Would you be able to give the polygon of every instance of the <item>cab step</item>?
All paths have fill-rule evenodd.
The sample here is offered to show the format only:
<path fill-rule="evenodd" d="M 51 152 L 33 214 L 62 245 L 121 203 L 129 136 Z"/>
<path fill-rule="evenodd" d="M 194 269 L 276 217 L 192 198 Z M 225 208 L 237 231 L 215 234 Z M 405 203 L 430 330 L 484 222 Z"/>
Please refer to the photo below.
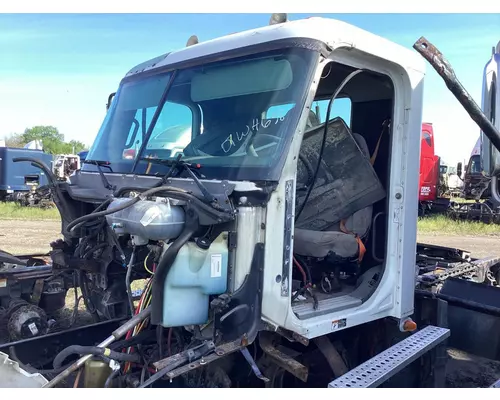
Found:
<path fill-rule="evenodd" d="M 414 333 L 410 336 L 343 375 L 329 383 L 328 388 L 368 388 L 377 387 L 383 383 L 417 359 L 422 355 L 447 339 L 450 335 L 450 330 L 445 328 L 438 327 L 430 325 Z"/>

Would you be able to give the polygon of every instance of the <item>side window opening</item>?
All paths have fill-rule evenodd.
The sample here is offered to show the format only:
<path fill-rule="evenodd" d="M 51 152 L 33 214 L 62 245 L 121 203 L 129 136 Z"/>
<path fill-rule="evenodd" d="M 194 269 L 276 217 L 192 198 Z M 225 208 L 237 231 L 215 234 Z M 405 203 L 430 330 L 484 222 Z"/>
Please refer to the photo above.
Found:
<path fill-rule="evenodd" d="M 336 91 L 339 85 L 353 70 L 351 66 L 333 62 L 324 67 L 324 76 L 318 85 L 316 97 L 311 106 L 310 115 L 297 160 L 295 209 L 294 256 L 313 270 L 323 268 L 332 272 L 328 276 L 329 291 L 318 301 L 323 312 L 332 312 L 338 309 L 327 299 L 345 297 L 355 298 L 357 278 L 377 275 L 384 271 L 387 247 L 387 228 L 386 219 L 388 215 L 386 191 L 384 187 L 389 181 L 391 141 L 385 127 L 387 119 L 393 117 L 394 89 L 393 83 L 388 76 L 365 70 L 344 85 L 341 96 L 333 102 L 328 118 L 326 114 L 331 95 Z M 300 320 L 319 315 L 313 310 L 304 311 L 307 300 L 292 300 L 292 308 Z M 367 290 L 367 295 L 356 303 L 360 304 L 373 294 L 376 286 Z M 372 235 L 376 226 L 377 235 Z"/>
<path fill-rule="evenodd" d="M 342 118 L 348 127 L 352 126 L 351 125 L 351 106 L 352 108 L 351 100 L 347 97 L 335 99 L 332 105 L 330 112 L 330 121 L 338 117 Z M 313 102 L 311 109 L 317 117 L 319 124 L 323 124 L 325 122 L 328 106 L 330 99 L 320 99 Z"/>
<path fill-rule="evenodd" d="M 320 99 L 313 101 L 308 121 L 306 128 L 309 129 L 324 123 L 326 118 L 327 110 L 330 99 Z M 338 117 L 342 118 L 348 127 L 350 127 L 351 117 L 351 99 L 347 98 L 338 98 L 334 100 L 330 113 L 330 121 Z M 265 112 L 262 118 L 265 119 L 283 119 L 286 115 L 296 104 L 290 103 L 289 104 L 273 105 Z"/>
<path fill-rule="evenodd" d="M 275 105 L 270 107 L 267 111 L 263 117 L 263 119 L 276 119 L 285 117 L 285 115 L 296 105 L 293 103 L 287 103 L 289 104 Z"/>
<path fill-rule="evenodd" d="M 429 133 L 427 132 L 423 132 L 422 135 L 423 138 L 429 147 L 433 146 L 432 145 L 432 139 Z"/>

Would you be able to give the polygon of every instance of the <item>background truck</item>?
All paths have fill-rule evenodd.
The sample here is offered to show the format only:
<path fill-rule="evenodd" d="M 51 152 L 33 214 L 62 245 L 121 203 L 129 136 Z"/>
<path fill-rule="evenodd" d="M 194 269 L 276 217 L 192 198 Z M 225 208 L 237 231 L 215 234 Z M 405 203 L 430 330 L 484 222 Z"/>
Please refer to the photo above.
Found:
<path fill-rule="evenodd" d="M 46 174 L 37 167 L 27 163 L 14 163 L 12 159 L 20 157 L 27 157 L 34 158 L 43 162 L 51 164 L 52 156 L 40 150 L 34 150 L 18 148 L 0 147 L 0 200 L 5 200 L 10 197 L 15 198 L 19 195 L 23 195 L 35 189 L 48 183 Z"/>

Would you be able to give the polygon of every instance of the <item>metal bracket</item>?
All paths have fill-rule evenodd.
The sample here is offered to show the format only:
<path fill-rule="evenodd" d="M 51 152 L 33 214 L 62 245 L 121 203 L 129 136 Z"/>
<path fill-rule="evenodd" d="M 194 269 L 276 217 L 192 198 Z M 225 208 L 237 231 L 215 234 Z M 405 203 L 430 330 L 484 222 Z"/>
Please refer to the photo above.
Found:
<path fill-rule="evenodd" d="M 249 352 L 247 347 L 240 349 L 241 353 L 249 364 L 257 378 L 267 383 L 271 380 L 264 376 L 257 365 L 255 361 Z"/>
<path fill-rule="evenodd" d="M 415 333 L 364 363 L 329 383 L 328 388 L 369 388 L 379 386 L 400 371 L 424 354 L 445 340 L 450 336 L 450 330 L 443 328 L 432 326 L 428 326 L 423 329 Z"/>
<path fill-rule="evenodd" d="M 261 331 L 259 335 L 259 342 L 260 346 L 263 351 L 276 365 L 285 370 L 302 381 L 307 383 L 308 375 L 308 368 L 290 356 L 281 351 L 276 347 L 274 345 L 272 341 L 273 338 L 270 332 Z"/>
<path fill-rule="evenodd" d="M 293 180 L 289 180 L 285 182 L 284 219 L 283 246 L 282 282 L 281 285 L 281 296 L 286 298 L 289 294 L 290 284 L 290 271 L 292 251 L 291 250 L 293 216 L 292 212 L 293 206 Z"/>
<path fill-rule="evenodd" d="M 38 305 L 40 301 L 44 285 L 44 279 L 37 279 L 35 283 L 31 298 L 31 303 L 38 306 Z"/>
<path fill-rule="evenodd" d="M 172 379 L 208 364 L 239 350 L 245 347 L 247 343 L 243 343 L 241 338 L 234 341 L 223 344 L 217 347 L 207 355 L 205 355 L 200 359 L 195 360 L 184 365 L 176 368 L 166 374 L 166 379 Z M 154 363 L 152 364 L 158 371 L 169 365 L 176 363 L 180 361 L 184 362 L 188 361 L 187 356 L 184 352 L 172 356 Z"/>

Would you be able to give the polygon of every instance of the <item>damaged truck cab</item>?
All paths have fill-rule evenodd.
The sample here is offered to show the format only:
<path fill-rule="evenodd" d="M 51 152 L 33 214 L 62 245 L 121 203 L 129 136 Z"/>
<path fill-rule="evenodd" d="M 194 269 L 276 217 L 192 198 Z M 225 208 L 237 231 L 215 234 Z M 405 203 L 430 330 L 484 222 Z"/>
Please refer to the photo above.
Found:
<path fill-rule="evenodd" d="M 118 236 L 131 235 L 136 250 L 154 240 L 164 243 L 164 257 L 175 243 L 177 255 L 165 273 L 160 259 L 154 281 L 165 275 L 153 293 L 153 323 L 167 327 L 208 323 L 209 295 L 229 295 L 225 323 L 240 334 L 257 331 L 262 322 L 311 338 L 385 317 L 405 318 L 413 313 L 414 261 L 416 234 L 416 198 L 418 179 L 419 146 L 424 63 L 415 53 L 339 21 L 313 18 L 271 26 L 199 44 L 157 58 L 132 69 L 122 81 L 83 169 L 73 177 L 69 188 L 72 199 L 101 201 L 114 192 L 96 185 L 100 167 L 116 194 L 109 209 L 123 204 L 127 186 L 136 193 L 160 183 L 172 191 L 186 193 L 221 216 L 195 217 L 197 227 L 188 238 L 186 198 L 158 193 L 155 201 L 142 198 L 131 207 L 107 216 L 107 221 Z M 334 113 L 336 103 L 348 98 L 351 111 L 344 118 Z M 176 146 L 184 149 L 179 164 L 171 149 Z M 320 117 L 313 111 L 318 104 L 325 110 Z M 106 170 L 97 164 L 106 161 Z"/>
<path fill-rule="evenodd" d="M 144 358 L 169 380 L 224 358 L 231 353 L 241 354 L 261 381 L 268 386 L 284 386 L 283 377 L 276 379 L 276 366 L 311 386 L 324 386 L 386 348 L 379 334 L 385 321 L 391 321 L 397 336 L 416 330 L 414 302 L 417 268 L 415 264 L 424 62 L 416 53 L 365 31 L 336 20 L 313 18 L 280 23 L 204 42 L 191 38 L 187 47 L 142 63 L 127 73 L 111 101 L 101 129 L 80 170 L 54 190 L 54 200 L 62 215 L 64 240 L 52 243 L 53 269 L 75 270 L 87 308 L 97 320 L 119 318 L 151 310 L 147 321 L 128 333 L 126 341 L 146 327 L 158 329 L 157 351 Z M 411 354 L 404 359 L 402 347 L 380 363 L 408 363 L 421 353 L 445 339 L 449 330 L 433 327 L 407 349 Z M 239 374 L 238 368 L 214 363 L 233 385 L 248 385 L 248 374 Z M 320 350 L 327 365 L 309 381 L 303 369 Z M 288 339 L 296 355 L 285 363 L 286 354 L 269 350 L 270 340 Z M 134 303 L 131 281 L 149 279 L 137 307 Z M 343 350 L 333 347 L 328 335 L 341 341 Z M 142 372 L 128 363 L 122 374 Z M 168 331 L 168 355 L 163 346 L 163 332 Z M 368 386 L 382 380 L 379 375 L 370 382 L 362 380 Z M 155 374 L 142 387 L 156 382 Z M 253 357 L 246 348 L 256 345 Z"/>

